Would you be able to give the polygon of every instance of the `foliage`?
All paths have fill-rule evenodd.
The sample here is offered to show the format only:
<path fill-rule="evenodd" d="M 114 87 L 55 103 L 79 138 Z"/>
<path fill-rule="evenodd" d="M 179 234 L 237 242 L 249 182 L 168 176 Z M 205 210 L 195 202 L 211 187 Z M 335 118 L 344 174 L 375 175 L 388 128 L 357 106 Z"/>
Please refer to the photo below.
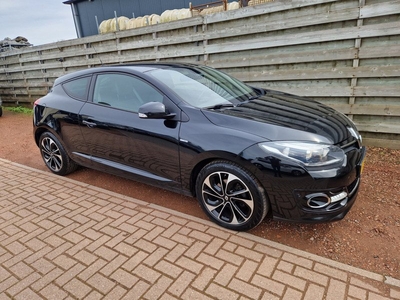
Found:
<path fill-rule="evenodd" d="M 17 113 L 30 114 L 34 113 L 33 112 L 33 110 L 29 108 L 19 106 L 17 107 L 6 107 L 4 108 L 5 110 Z"/>

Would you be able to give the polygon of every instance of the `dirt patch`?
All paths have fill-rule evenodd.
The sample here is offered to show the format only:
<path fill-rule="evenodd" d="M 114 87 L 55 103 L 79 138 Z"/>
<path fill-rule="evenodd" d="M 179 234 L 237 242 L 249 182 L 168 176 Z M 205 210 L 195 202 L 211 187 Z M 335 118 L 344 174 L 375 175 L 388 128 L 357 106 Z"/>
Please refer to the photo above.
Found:
<path fill-rule="evenodd" d="M 255 235 L 338 261 L 350 265 L 400 279 L 400 150 L 393 150 L 369 147 L 360 190 L 357 201 L 351 211 L 342 221 L 324 224 L 295 224 L 266 220 L 259 226 L 250 232 Z M 119 193 L 166 207 L 201 218 L 206 219 L 195 199 L 187 197 L 139 183 L 92 170 L 82 168 L 67 177 Z M 33 140 L 32 129 L 32 119 L 30 115 L 16 114 L 6 110 L 0 120 L 0 157 L 41 170 L 48 171 Z"/>

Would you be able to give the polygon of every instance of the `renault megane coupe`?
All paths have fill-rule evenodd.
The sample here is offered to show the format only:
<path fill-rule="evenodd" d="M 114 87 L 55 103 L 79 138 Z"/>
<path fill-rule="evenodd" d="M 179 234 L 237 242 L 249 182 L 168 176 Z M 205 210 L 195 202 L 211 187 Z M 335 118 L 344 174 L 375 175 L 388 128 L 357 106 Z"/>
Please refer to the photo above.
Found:
<path fill-rule="evenodd" d="M 140 64 L 105 66 L 78 71 L 58 78 L 49 93 L 34 103 L 34 137 L 46 165 L 54 174 L 65 175 L 74 171 L 79 165 L 115 174 L 195 197 L 204 211 L 212 221 L 226 228 L 239 231 L 255 228 L 268 215 L 276 219 L 300 222 L 328 222 L 342 219 L 353 205 L 357 195 L 365 152 L 360 135 L 352 121 L 344 115 L 316 101 L 286 93 L 250 86 L 224 73 L 210 67 L 183 63 L 144 63 Z"/>

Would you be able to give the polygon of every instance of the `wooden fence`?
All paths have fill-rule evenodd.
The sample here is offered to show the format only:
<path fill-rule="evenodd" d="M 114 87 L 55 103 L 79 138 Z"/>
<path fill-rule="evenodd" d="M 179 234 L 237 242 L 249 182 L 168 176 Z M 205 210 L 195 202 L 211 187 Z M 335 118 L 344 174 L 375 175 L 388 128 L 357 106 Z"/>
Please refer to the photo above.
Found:
<path fill-rule="evenodd" d="M 80 69 L 101 65 L 141 61 L 183 61 L 209 65 L 220 69 L 252 85 L 275 89 L 311 97 L 331 106 L 352 118 L 362 133 L 366 144 L 400 149 L 400 0 L 295 0 L 276 0 L 264 4 L 221 13 L 112 33 L 65 41 L 12 51 L 0 53 L 0 94 L 4 105 L 32 105 L 34 100 L 45 94 L 58 76 Z"/>

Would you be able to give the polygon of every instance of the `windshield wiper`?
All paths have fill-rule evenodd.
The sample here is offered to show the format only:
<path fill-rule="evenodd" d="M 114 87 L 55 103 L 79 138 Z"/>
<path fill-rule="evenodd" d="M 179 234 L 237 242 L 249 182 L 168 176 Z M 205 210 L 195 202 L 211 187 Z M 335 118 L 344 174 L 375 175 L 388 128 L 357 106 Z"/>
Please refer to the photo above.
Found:
<path fill-rule="evenodd" d="M 260 95 L 251 96 L 246 100 L 236 105 L 238 107 L 248 103 L 261 97 L 262 96 L 264 96 L 260 94 Z"/>
<path fill-rule="evenodd" d="M 263 95 L 257 95 L 249 97 L 247 101 L 250 101 L 255 100 L 261 97 Z"/>
<path fill-rule="evenodd" d="M 252 101 L 257 99 L 262 95 L 257 95 L 259 96 L 252 96 L 247 99 L 248 100 L 243 101 L 238 104 L 237 103 L 237 107 L 239 107 Z"/>
<path fill-rule="evenodd" d="M 231 103 L 225 103 L 223 104 L 218 104 L 213 106 L 207 107 L 205 108 L 208 109 L 218 109 L 230 107 L 234 107 L 235 106 Z"/>

